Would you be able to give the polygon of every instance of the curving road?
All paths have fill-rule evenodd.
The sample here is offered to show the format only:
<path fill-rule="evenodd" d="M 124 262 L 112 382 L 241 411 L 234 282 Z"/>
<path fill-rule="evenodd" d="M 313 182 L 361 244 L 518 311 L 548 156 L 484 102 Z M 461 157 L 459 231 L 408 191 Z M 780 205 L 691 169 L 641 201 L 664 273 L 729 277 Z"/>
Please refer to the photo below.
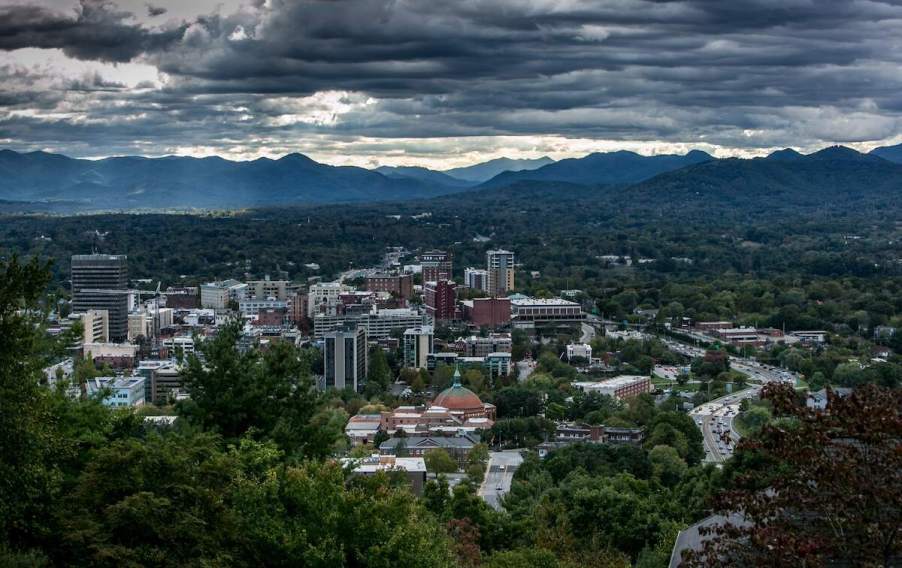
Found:
<path fill-rule="evenodd" d="M 753 383 L 747 388 L 701 405 L 689 412 L 697 425 L 702 430 L 707 462 L 722 463 L 732 455 L 740 436 L 733 426 L 733 420 L 739 412 L 741 400 L 758 397 L 763 384 L 774 382 L 794 382 L 799 378 L 796 374 L 785 370 L 761 364 L 755 360 L 750 358 L 730 357 L 731 368 L 748 376 L 748 380 Z M 668 337 L 660 338 L 671 350 L 689 357 L 699 357 L 704 355 L 704 349 L 677 341 Z"/>
<path fill-rule="evenodd" d="M 520 449 L 515 450 L 507 450 L 496 452 L 490 452 L 490 456 L 485 477 L 478 491 L 478 495 L 485 500 L 488 505 L 497 510 L 501 510 L 501 499 L 510 489 L 514 474 L 523 461 Z"/>

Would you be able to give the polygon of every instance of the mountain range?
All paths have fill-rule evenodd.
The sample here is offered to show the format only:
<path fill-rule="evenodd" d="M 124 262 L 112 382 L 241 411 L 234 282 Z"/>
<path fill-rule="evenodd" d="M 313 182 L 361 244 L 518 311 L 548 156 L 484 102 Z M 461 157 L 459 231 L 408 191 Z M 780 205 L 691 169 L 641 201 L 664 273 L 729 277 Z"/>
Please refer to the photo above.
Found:
<path fill-rule="evenodd" d="M 6 210 L 72 210 L 183 209 L 191 208 L 220 209 L 318 203 L 365 202 L 420 199 L 469 191 L 484 192 L 501 188 L 556 184 L 586 187 L 585 191 L 616 191 L 642 199 L 720 199 L 746 201 L 768 196 L 805 202 L 838 195 L 844 198 L 898 192 L 902 179 L 902 145 L 876 149 L 867 155 L 837 145 L 806 156 L 788 148 L 761 159 L 718 159 L 696 149 L 684 155 L 645 156 L 625 151 L 590 154 L 584 157 L 554 162 L 547 158 L 535 160 L 494 160 L 479 165 L 442 172 L 416 167 L 382 167 L 372 170 L 357 167 L 324 165 L 300 154 L 290 154 L 276 160 L 265 158 L 243 162 L 218 158 L 165 157 L 161 158 L 117 157 L 98 160 L 77 159 L 43 152 L 20 153 L 10 150 L 0 150 L 0 198 Z M 483 181 L 482 179 L 500 167 L 521 168 L 503 171 Z"/>

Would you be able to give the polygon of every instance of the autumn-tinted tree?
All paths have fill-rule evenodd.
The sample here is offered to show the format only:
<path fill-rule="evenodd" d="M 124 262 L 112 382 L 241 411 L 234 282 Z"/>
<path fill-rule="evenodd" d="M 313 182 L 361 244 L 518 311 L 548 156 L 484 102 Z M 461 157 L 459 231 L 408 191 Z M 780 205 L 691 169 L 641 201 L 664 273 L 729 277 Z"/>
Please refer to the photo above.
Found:
<path fill-rule="evenodd" d="M 721 525 L 701 553 L 688 555 L 692 564 L 705 566 L 766 565 L 818 566 L 827 563 L 870 566 L 898 566 L 902 559 L 902 454 L 899 449 L 902 438 L 902 392 L 868 385 L 843 398 L 830 393 L 826 412 L 805 407 L 790 385 L 768 385 L 762 395 L 772 402 L 775 416 L 781 417 L 774 423 L 764 425 L 756 437 L 742 440 L 738 453 L 758 456 L 748 469 L 734 478 L 734 488 L 721 494 L 716 504 L 722 513 L 741 512 L 743 521 Z M 754 467 L 755 462 L 766 465 L 764 469 Z"/>

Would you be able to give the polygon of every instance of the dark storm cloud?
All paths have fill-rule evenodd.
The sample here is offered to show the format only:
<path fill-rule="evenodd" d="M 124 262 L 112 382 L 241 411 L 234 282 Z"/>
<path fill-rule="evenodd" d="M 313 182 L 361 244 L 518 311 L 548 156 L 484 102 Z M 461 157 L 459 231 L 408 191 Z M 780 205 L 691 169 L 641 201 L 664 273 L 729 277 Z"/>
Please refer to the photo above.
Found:
<path fill-rule="evenodd" d="M 83 0 L 79 11 L 68 14 L 27 6 L 0 8 L 0 48 L 57 47 L 75 58 L 149 63 L 168 75 L 164 88 L 151 90 L 146 83 L 127 90 L 98 76 L 68 83 L 79 98 L 61 101 L 61 111 L 87 120 L 14 116 L 0 122 L 0 137 L 35 141 L 94 135 L 111 137 L 111 145 L 193 144 L 201 146 L 222 140 L 255 147 L 309 135 L 347 141 L 355 137 L 414 138 L 509 135 L 687 142 L 697 141 L 737 148 L 877 140 L 898 135 L 902 100 L 902 9 L 898 2 L 847 0 L 646 1 L 468 0 L 445 2 L 402 0 L 261 0 L 236 11 L 200 15 L 192 21 L 164 28 L 149 28 L 110 3 Z M 347 91 L 346 99 L 321 101 L 318 92 Z M 10 101 L 19 101 L 21 91 L 4 93 Z M 147 4 L 150 17 L 166 9 Z"/>
<path fill-rule="evenodd" d="M 27 4 L 14 4 L 0 7 L 0 50 L 12 50 L 28 47 L 61 49 L 69 56 L 80 59 L 116 62 L 127 62 L 139 55 L 161 49 L 181 38 L 185 26 L 164 30 L 152 31 L 128 21 L 133 15 L 129 12 L 117 9 L 114 4 L 101 0 L 81 0 L 77 8 L 69 13 Z"/>
<path fill-rule="evenodd" d="M 156 17 L 167 13 L 167 8 L 150 4 L 146 4 L 148 16 L 152 17 Z"/>

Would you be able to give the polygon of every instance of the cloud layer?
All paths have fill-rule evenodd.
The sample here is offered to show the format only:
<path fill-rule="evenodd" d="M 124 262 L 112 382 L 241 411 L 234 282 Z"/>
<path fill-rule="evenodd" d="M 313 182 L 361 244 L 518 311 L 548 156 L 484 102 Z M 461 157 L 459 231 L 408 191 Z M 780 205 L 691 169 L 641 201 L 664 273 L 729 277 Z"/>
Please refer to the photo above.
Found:
<path fill-rule="evenodd" d="M 757 153 L 785 145 L 808 149 L 838 142 L 866 147 L 900 140 L 902 108 L 902 6 L 897 2 L 849 0 L 657 1 L 635 0 L 465 0 L 450 3 L 421 0 L 258 0 L 184 17 L 182 2 L 117 4 L 98 0 L 83 0 L 66 6 L 33 2 L 0 6 L 0 144 L 21 148 L 45 148 L 79 155 L 191 153 L 250 157 L 298 150 L 333 163 L 407 163 L 449 167 L 496 155 L 559 157 L 618 146 L 652 153 L 694 146 L 724 154 Z"/>

